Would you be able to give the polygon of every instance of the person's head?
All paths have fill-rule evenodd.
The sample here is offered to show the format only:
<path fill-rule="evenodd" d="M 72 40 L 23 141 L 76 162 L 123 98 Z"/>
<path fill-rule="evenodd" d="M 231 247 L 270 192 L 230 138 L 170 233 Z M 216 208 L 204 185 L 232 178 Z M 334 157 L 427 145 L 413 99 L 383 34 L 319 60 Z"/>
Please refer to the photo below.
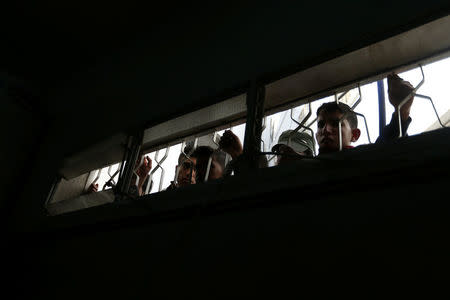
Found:
<path fill-rule="evenodd" d="M 177 182 L 179 186 L 185 186 L 191 184 L 195 184 L 196 182 L 196 158 L 192 157 L 188 158 L 182 154 L 183 157 L 180 157 L 177 167 L 179 169 L 178 172 Z"/>
<path fill-rule="evenodd" d="M 209 160 L 211 157 L 211 162 L 208 180 L 212 180 L 216 179 L 221 178 L 225 167 L 225 161 L 226 153 L 222 151 L 214 149 L 208 146 L 198 146 L 194 151 L 191 156 L 196 159 L 196 182 L 203 182 L 206 176 Z"/>
<path fill-rule="evenodd" d="M 351 109 L 349 106 L 343 103 L 329 102 L 330 103 L 325 103 L 320 106 L 317 111 L 317 119 L 318 129 L 316 133 L 316 137 L 320 153 L 325 153 L 339 151 L 339 121 L 342 117 L 343 119 L 341 123 L 342 141 L 342 149 L 350 147 L 352 142 L 356 142 L 359 138 L 361 133 L 358 128 L 357 116 Z"/>
<path fill-rule="evenodd" d="M 305 132 L 300 132 L 292 130 L 285 130 L 280 136 L 277 144 L 272 147 L 272 152 L 283 154 L 277 156 L 277 165 L 281 164 L 285 162 L 298 159 L 302 157 L 309 157 L 313 156 L 314 152 L 314 141 L 311 135 Z"/>
<path fill-rule="evenodd" d="M 181 153 L 178 158 L 178 165 L 176 166 L 176 170 L 178 167 L 178 173 L 177 180 L 178 186 L 185 186 L 191 184 L 196 184 L 196 158 L 191 156 L 191 158 L 184 154 L 188 154 L 191 152 L 192 147 L 186 146 L 184 149 L 184 153 Z"/>

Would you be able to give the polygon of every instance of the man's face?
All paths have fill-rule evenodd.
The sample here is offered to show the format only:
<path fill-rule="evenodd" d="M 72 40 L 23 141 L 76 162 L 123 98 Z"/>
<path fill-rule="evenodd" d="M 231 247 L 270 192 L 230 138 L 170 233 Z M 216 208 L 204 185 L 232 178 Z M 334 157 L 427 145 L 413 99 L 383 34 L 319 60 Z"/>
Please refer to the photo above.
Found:
<path fill-rule="evenodd" d="M 206 174 L 209 158 L 209 156 L 202 156 L 197 158 L 196 171 L 197 176 L 196 178 L 197 182 L 203 182 Z M 223 169 L 221 165 L 214 159 L 212 159 L 208 179 L 209 180 L 207 181 L 216 179 L 221 178 L 223 173 Z"/>
<path fill-rule="evenodd" d="M 343 114 L 339 111 L 329 112 L 321 111 L 318 116 L 318 129 L 316 134 L 316 138 L 319 145 L 319 152 L 323 153 L 339 151 L 339 121 Z M 359 137 L 360 132 L 359 129 L 352 129 L 347 119 L 344 119 L 341 123 L 342 140 L 342 144 L 343 148 L 350 146 L 352 142 L 356 141 Z"/>
<path fill-rule="evenodd" d="M 179 187 L 180 186 L 185 186 L 191 184 L 195 184 L 196 182 L 196 158 L 192 158 L 188 159 L 186 158 L 181 164 L 179 167 L 179 171 L 177 179 Z"/>

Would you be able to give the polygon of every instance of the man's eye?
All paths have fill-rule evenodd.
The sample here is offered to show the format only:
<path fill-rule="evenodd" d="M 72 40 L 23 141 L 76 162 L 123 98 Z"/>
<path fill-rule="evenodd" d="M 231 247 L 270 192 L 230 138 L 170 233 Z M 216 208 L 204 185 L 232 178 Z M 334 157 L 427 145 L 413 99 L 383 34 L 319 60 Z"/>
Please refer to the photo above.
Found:
<path fill-rule="evenodd" d="M 318 128 L 323 128 L 325 124 L 325 122 L 323 121 L 319 121 L 318 124 Z"/>

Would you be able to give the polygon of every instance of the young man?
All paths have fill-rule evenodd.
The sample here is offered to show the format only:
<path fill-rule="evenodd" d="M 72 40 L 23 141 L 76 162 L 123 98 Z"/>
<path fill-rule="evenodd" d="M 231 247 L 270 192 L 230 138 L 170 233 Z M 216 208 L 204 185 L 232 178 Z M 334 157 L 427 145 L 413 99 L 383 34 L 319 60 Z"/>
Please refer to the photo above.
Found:
<path fill-rule="evenodd" d="M 222 177 L 225 167 L 225 163 L 226 153 L 220 150 L 215 150 L 208 146 L 198 146 L 194 151 L 191 156 L 196 158 L 196 167 L 195 165 L 196 173 L 196 183 L 217 179 Z M 208 169 L 209 164 L 209 172 L 206 180 L 206 176 Z M 210 162 L 211 157 L 211 164 Z"/>
<path fill-rule="evenodd" d="M 175 169 L 176 173 L 178 168 L 177 182 L 172 181 L 167 190 L 171 190 L 180 187 L 186 186 L 192 184 L 196 184 L 196 166 L 197 158 L 191 155 L 188 159 L 185 154 L 181 153 L 178 158 L 178 164 Z M 186 146 L 184 150 L 185 153 L 189 152 Z"/>
<path fill-rule="evenodd" d="M 324 103 L 317 111 L 317 123 L 318 129 L 316 133 L 316 137 L 319 148 L 319 154 L 321 154 L 339 151 L 339 122 L 342 117 L 344 117 L 341 123 L 342 141 L 342 149 L 354 148 L 350 143 L 355 142 L 359 139 L 361 133 L 358 127 L 357 118 L 355 114 L 347 104 L 331 102 L 328 103 Z"/>
<path fill-rule="evenodd" d="M 348 105 L 341 103 L 329 102 L 322 105 L 317 111 L 317 118 L 318 130 L 316 134 L 317 142 L 319 146 L 319 154 L 334 152 L 339 151 L 339 133 L 338 128 L 339 120 L 343 118 L 341 123 L 342 143 L 342 149 L 354 148 L 351 144 L 359 139 L 361 132 L 358 128 L 357 116 Z M 384 128 L 377 139 L 376 143 L 389 141 L 394 139 L 399 136 L 398 115 L 400 112 L 401 119 L 402 134 L 404 137 L 411 120 L 409 116 L 411 107 L 413 100 L 413 96 L 402 106 L 399 113 L 397 107 L 404 98 L 411 93 L 413 89 L 412 85 L 395 74 L 387 76 L 388 82 L 388 87 L 389 101 L 396 109 L 392 116 L 391 123 Z"/>

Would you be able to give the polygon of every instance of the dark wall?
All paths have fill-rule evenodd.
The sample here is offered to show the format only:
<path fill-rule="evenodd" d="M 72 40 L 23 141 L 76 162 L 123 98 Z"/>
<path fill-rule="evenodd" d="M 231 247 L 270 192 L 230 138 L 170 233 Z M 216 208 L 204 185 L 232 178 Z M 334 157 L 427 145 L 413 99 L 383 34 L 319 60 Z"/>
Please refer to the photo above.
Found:
<path fill-rule="evenodd" d="M 446 237 L 449 226 L 449 204 L 444 198 L 448 178 L 435 180 L 422 176 L 403 176 L 402 185 L 395 184 L 401 177 L 385 175 L 373 178 L 361 177 L 348 183 L 346 193 L 342 192 L 343 184 L 329 184 L 268 194 L 258 199 L 247 198 L 240 201 L 268 201 L 255 207 L 221 211 L 204 209 L 194 211 L 179 219 L 148 219 L 146 223 L 114 230 L 94 231 L 87 233 L 42 237 L 22 245 L 25 259 L 21 263 L 21 282 L 29 287 L 33 294 L 53 298 L 78 299 L 82 297 L 132 298 L 153 297 L 172 299 L 193 297 L 204 299 L 231 297 L 237 295 L 260 297 L 269 293 L 301 295 L 312 289 L 311 283 L 338 283 L 357 284 L 373 282 L 412 280 L 448 280 L 449 256 L 450 245 Z"/>
<path fill-rule="evenodd" d="M 33 91 L 26 82 L 20 81 L 12 77 L 5 74 L 1 74 L 0 79 L 0 101 L 1 105 L 0 114 L 0 124 L 3 132 L 1 146 L 0 164 L 3 168 L 0 177 L 1 188 L 0 207 L 4 221 L 4 214 L 9 216 L 13 207 L 20 201 L 19 198 L 25 183 L 29 181 L 38 156 L 43 138 L 47 133 L 48 118 L 40 112 L 33 102 L 36 97 Z"/>

